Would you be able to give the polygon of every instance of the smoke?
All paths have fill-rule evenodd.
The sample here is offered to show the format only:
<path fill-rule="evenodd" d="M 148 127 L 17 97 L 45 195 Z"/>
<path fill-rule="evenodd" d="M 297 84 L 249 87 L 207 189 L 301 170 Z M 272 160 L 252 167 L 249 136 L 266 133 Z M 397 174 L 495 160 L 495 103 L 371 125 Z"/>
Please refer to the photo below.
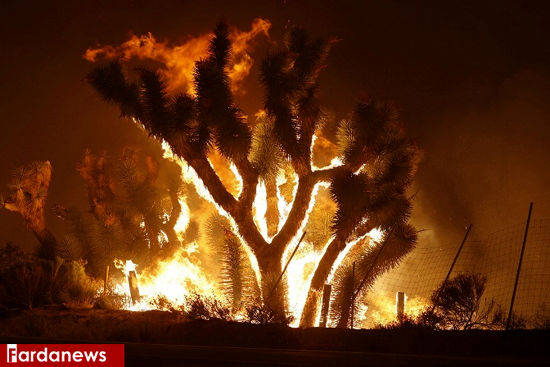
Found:
<path fill-rule="evenodd" d="M 157 62 L 163 66 L 158 70 L 165 81 L 168 93 L 185 92 L 194 96 L 194 88 L 193 79 L 195 62 L 207 56 L 210 40 L 213 34 L 209 33 L 194 37 L 181 44 L 170 44 L 166 41 L 157 41 L 151 32 L 144 35 L 132 35 L 129 40 L 117 46 L 107 45 L 88 48 L 82 58 L 91 62 L 95 62 L 101 57 L 109 60 L 120 59 L 128 61 L 134 58 L 142 60 L 149 60 Z M 270 20 L 257 18 L 252 22 L 250 31 L 242 31 L 234 28 L 230 31 L 229 38 L 232 44 L 232 50 L 228 73 L 230 78 L 232 91 L 237 94 L 244 94 L 245 92 L 242 88 L 242 82 L 249 75 L 254 62 L 250 53 L 254 40 L 262 35 L 269 39 Z"/>
<path fill-rule="evenodd" d="M 437 117 L 441 123 L 432 125 L 429 142 L 424 147 L 425 155 L 416 179 L 417 196 L 413 218 L 418 227 L 430 230 L 423 235 L 425 240 L 433 239 L 441 245 L 450 241 L 458 242 L 463 235 L 465 227 L 470 223 L 474 224 L 474 236 L 479 237 L 504 228 L 511 223 L 517 223 L 525 220 L 529 201 L 535 201 L 535 215 L 539 217 L 549 215 L 549 197 L 546 193 L 550 178 L 546 170 L 547 158 L 550 154 L 548 122 L 550 107 L 547 102 L 550 97 L 550 73 L 545 69 L 528 68 L 518 71 L 494 87 L 488 103 L 478 106 L 451 106 Z M 458 95 L 468 91 L 456 91 Z"/>

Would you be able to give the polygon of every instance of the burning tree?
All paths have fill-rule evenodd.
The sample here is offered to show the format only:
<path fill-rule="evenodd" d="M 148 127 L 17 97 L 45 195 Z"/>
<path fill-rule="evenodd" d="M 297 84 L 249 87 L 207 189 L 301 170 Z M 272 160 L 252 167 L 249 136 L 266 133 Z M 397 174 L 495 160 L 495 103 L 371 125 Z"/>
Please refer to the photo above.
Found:
<path fill-rule="evenodd" d="M 406 138 L 394 106 L 370 100 L 361 100 L 348 120 L 343 121 L 338 128 L 339 155 L 330 165 L 320 168 L 313 165 L 312 154 L 317 134 L 326 118 L 318 102 L 319 76 L 332 43 L 330 40 L 310 39 L 302 29 L 293 29 L 283 47 L 267 54 L 261 68 L 261 80 L 266 92 L 263 116 L 255 126 L 248 123 L 234 101 L 228 71 L 232 45 L 226 24 L 219 24 L 215 29 L 207 57 L 195 63 L 194 76 L 194 93 L 169 94 L 160 71 L 140 69 L 138 78 L 134 79 L 118 60 L 97 68 L 88 75 L 88 80 L 104 99 L 119 106 L 122 116 L 133 119 L 177 158 L 187 164 L 186 170 L 194 176 L 194 183 L 229 221 L 231 234 L 237 237 L 246 250 L 255 269 L 264 303 L 279 311 L 285 310 L 285 287 L 275 282 L 281 274 L 284 260 L 304 231 L 320 187 L 327 187 L 336 207 L 330 226 L 330 235 L 322 250 L 322 255 L 313 273 L 300 322 L 302 326 L 313 326 L 318 312 L 322 287 L 350 248 L 359 243 L 367 242 L 356 271 L 358 281 L 368 272 L 367 286 L 382 272 L 395 264 L 412 249 L 416 240 L 416 232 L 408 222 L 411 206 L 407 191 L 416 167 L 417 149 L 414 143 Z M 239 192 L 232 194 L 209 159 L 213 151 L 218 152 L 231 166 L 241 184 Z M 267 227 L 263 229 L 255 222 L 256 202 L 260 194 L 265 195 Z M 277 205 L 277 197 L 290 195 L 288 211 Z M 369 271 L 381 246 L 386 247 L 374 266 L 376 271 Z"/>
<path fill-rule="evenodd" d="M 126 148 L 118 159 L 109 159 L 104 155 L 97 156 L 87 150 L 76 167 L 86 184 L 90 209 L 88 213 L 83 213 L 75 208 L 66 208 L 56 205 L 56 214 L 66 222 L 67 232 L 61 243 L 67 258 L 84 259 L 88 262 L 88 270 L 95 275 L 102 274 L 115 258 L 132 258 L 145 265 L 158 258 L 172 254 L 174 250 L 180 247 L 180 239 L 185 237 L 182 222 L 188 219 L 180 201 L 181 191 L 181 180 L 174 164 L 169 162 L 162 165 L 149 154 L 132 149 Z"/>

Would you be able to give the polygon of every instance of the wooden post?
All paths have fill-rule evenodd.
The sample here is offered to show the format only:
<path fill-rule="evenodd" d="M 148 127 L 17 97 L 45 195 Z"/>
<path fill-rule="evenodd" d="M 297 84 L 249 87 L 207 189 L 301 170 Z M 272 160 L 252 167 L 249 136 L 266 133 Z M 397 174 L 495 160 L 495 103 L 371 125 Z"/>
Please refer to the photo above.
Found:
<path fill-rule="evenodd" d="M 471 231 L 473 225 L 471 223 L 468 227 L 464 237 L 462 241 L 452 262 L 448 272 L 443 282 L 439 288 L 437 299 L 439 295 L 444 288 L 446 284 L 449 279 L 451 274 L 458 259 Z M 431 314 L 435 310 L 436 304 L 434 303 L 431 309 Z"/>
<path fill-rule="evenodd" d="M 104 294 L 105 296 L 108 292 L 109 276 L 109 265 L 107 265 L 105 270 L 104 285 Z"/>
<path fill-rule="evenodd" d="M 527 238 L 533 206 L 533 204 L 531 201 L 529 208 L 523 239 L 523 240 L 516 276 L 509 310 L 507 320 L 506 326 L 506 330 L 509 330 L 511 325 L 513 310 L 520 274 Z"/>
<path fill-rule="evenodd" d="M 396 295 L 396 307 L 398 321 L 402 319 L 405 313 L 405 293 L 401 291 L 398 291 Z"/>
<path fill-rule="evenodd" d="M 321 327 L 325 328 L 327 323 L 329 307 L 330 303 L 331 289 L 332 288 L 330 284 L 325 284 L 323 289 L 322 308 L 321 314 L 320 327 Z"/>
<path fill-rule="evenodd" d="M 128 274 L 128 278 L 130 293 L 132 300 L 133 304 L 138 303 L 140 299 L 139 287 L 138 286 L 137 276 L 135 271 L 130 271 Z"/>

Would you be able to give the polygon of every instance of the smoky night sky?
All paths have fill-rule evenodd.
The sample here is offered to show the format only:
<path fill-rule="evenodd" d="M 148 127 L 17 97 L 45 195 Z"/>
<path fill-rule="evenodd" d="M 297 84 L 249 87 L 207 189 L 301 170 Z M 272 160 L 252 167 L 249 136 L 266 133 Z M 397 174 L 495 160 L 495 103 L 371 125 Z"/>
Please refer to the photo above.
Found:
<path fill-rule="evenodd" d="M 87 206 L 85 187 L 75 168 L 85 149 L 114 155 L 126 146 L 155 146 L 133 123 L 119 119 L 118 109 L 104 103 L 83 79 L 94 65 L 81 57 L 89 46 L 118 45 L 134 34 L 141 35 L 150 32 L 159 40 L 178 42 L 209 32 L 218 20 L 223 19 L 239 29 L 249 29 L 253 19 L 260 17 L 271 21 L 270 38 L 259 38 L 251 54 L 255 63 L 244 85 L 247 93 L 236 98 L 239 105 L 250 117 L 262 106 L 263 94 L 257 79 L 262 57 L 272 42 L 279 42 L 290 25 L 300 25 L 314 35 L 338 38 L 321 80 L 321 98 L 330 118 L 335 121 L 346 117 L 358 96 L 367 95 L 398 103 L 409 135 L 417 138 L 423 151 L 423 158 L 415 180 L 416 199 L 413 220 L 419 229 L 429 229 L 430 237 L 446 244 L 458 241 L 466 225 L 473 222 L 481 233 L 500 229 L 503 222 L 523 220 L 530 200 L 534 200 L 536 208 L 549 208 L 550 174 L 547 167 L 550 157 L 550 8 L 546 2 L 526 1 L 449 1 L 439 2 L 409 1 L 287 1 L 135 1 L 11 2 L 2 6 L 2 43 L 0 98 L 1 121 L 0 150 L 0 191 L 4 191 L 13 170 L 34 160 L 50 160 L 54 169 L 48 200 L 48 225 L 54 232 L 62 227 L 50 209 L 55 204 Z M 0 242 L 10 241 L 34 247 L 35 241 L 18 214 L 0 211 Z"/>

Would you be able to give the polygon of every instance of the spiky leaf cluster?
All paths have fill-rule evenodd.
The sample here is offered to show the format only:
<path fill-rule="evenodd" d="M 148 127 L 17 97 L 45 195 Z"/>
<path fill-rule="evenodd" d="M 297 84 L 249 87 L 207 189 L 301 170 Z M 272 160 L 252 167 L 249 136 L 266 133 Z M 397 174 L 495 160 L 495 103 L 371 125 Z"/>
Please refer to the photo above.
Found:
<path fill-rule="evenodd" d="M 257 288 L 253 272 L 248 258 L 242 247 L 238 238 L 233 234 L 229 223 L 226 218 L 216 213 L 210 216 L 207 221 L 205 233 L 207 241 L 212 247 L 216 249 L 217 257 L 217 261 L 220 268 L 219 277 L 219 283 L 227 298 L 231 301 L 232 307 L 235 310 L 239 309 L 247 299 L 251 299 L 257 294 Z"/>
<path fill-rule="evenodd" d="M 234 161 L 246 159 L 250 146 L 250 132 L 243 120 L 242 114 L 234 104 L 226 68 L 230 53 L 227 25 L 220 23 L 216 28 L 210 45 L 208 57 L 197 62 L 195 66 L 195 86 L 196 96 L 185 94 L 167 96 L 165 84 L 159 72 L 141 69 L 137 83 L 130 81 L 119 62 L 113 62 L 106 66 L 97 68 L 89 74 L 87 79 L 106 101 L 117 104 L 120 108 L 123 116 L 135 118 L 155 137 L 167 141 L 177 153 L 186 158 L 203 155 L 214 144 L 224 156 Z"/>
<path fill-rule="evenodd" d="M 277 142 L 287 157 L 291 159 L 296 170 L 300 171 L 309 165 L 309 153 L 312 134 L 322 121 L 322 114 L 317 97 L 319 72 L 323 68 L 330 45 L 326 40 L 309 38 L 303 29 L 295 28 L 290 33 L 284 48 L 270 53 L 265 59 L 262 65 L 262 81 L 266 89 L 265 110 L 274 120 L 274 131 Z"/>
<path fill-rule="evenodd" d="M 257 171 L 260 177 L 266 180 L 275 179 L 282 168 L 284 163 L 284 158 L 281 150 L 278 144 L 273 144 L 276 139 L 274 128 L 274 122 L 268 118 L 261 118 L 254 128 L 252 137 L 251 148 L 249 156 L 250 162 Z"/>
<path fill-rule="evenodd" d="M 353 299 L 355 305 L 362 302 L 367 295 L 378 276 L 397 266 L 406 254 L 410 252 L 416 244 L 417 238 L 417 231 L 409 224 L 401 224 L 395 226 L 391 231 L 387 232 L 380 242 L 372 244 L 369 237 L 353 249 L 336 272 L 334 277 L 331 307 L 331 318 L 338 327 L 347 327 L 351 317 Z M 353 263 L 355 263 L 355 272 L 352 278 Z"/>
<path fill-rule="evenodd" d="M 338 131 L 338 141 L 345 167 L 335 175 L 331 183 L 331 193 L 338 207 L 333 227 L 337 235 L 346 238 L 357 228 L 366 224 L 366 232 L 375 227 L 385 228 L 406 223 L 410 215 L 411 205 L 406 193 L 416 169 L 418 153 L 415 143 L 404 136 L 396 110 L 392 105 L 370 101 L 358 103 L 351 119 L 341 122 Z"/>
<path fill-rule="evenodd" d="M 100 275 L 108 264 L 115 258 L 131 259 L 142 264 L 147 264 L 155 257 L 169 254 L 171 250 L 180 245 L 174 226 L 181 210 L 178 200 L 178 192 L 181 182 L 178 175 L 165 175 L 170 169 L 167 164 L 161 166 L 150 156 L 127 148 L 119 159 L 111 160 L 104 156 L 96 156 L 87 151 L 77 168 L 86 183 L 90 205 L 90 213 L 82 213 L 77 210 L 57 207 L 56 214 L 66 222 L 67 234 L 60 243 L 64 258 L 75 259 L 84 258 L 88 263 L 88 268 L 94 275 Z"/>

